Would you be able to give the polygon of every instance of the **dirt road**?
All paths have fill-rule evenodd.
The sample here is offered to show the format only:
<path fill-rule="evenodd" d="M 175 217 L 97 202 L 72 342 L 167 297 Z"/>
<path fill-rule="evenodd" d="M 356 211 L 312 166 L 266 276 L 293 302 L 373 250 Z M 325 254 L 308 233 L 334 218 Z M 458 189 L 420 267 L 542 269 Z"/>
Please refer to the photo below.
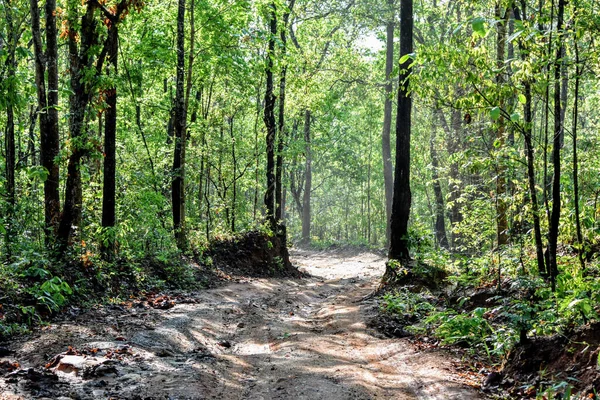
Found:
<path fill-rule="evenodd" d="M 300 280 L 270 279 L 255 279 L 195 293 L 187 304 L 178 304 L 166 311 L 136 307 L 99 310 L 84 314 L 72 321 L 53 325 L 28 340 L 13 345 L 14 356 L 24 367 L 42 367 L 52 355 L 64 352 L 69 344 L 76 349 L 94 349 L 93 355 L 74 354 L 71 358 L 56 360 L 52 368 L 59 381 L 47 377 L 27 378 L 24 371 L 0 380 L 0 399 L 20 399 L 33 397 L 95 399 L 333 399 L 481 399 L 478 392 L 454 382 L 449 369 L 449 357 L 436 353 L 418 353 L 407 341 L 385 338 L 365 326 L 365 322 L 374 312 L 375 303 L 360 300 L 372 291 L 384 270 L 383 259 L 373 254 L 313 253 L 295 251 L 292 260 L 313 277 Z"/>

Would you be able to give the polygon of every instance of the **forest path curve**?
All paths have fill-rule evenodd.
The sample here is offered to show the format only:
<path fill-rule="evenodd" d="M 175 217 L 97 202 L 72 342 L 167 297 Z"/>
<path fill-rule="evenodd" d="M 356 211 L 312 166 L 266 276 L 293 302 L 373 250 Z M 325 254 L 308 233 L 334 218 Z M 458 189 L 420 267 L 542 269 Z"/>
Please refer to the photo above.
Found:
<path fill-rule="evenodd" d="M 380 399 L 480 399 L 480 393 L 453 380 L 449 357 L 439 352 L 419 352 L 405 340 L 384 338 L 364 324 L 375 312 L 376 302 L 361 300 L 375 288 L 384 268 L 384 259 L 372 253 L 343 252 L 313 252 L 297 250 L 292 252 L 292 261 L 312 277 L 299 280 L 287 279 L 251 279 L 194 294 L 191 302 L 165 310 L 138 310 L 134 307 L 126 310 L 85 314 L 79 320 L 52 325 L 34 337 L 13 346 L 19 362 L 25 366 L 40 367 L 51 355 L 65 351 L 67 347 L 121 350 L 120 360 L 103 368 L 94 365 L 70 368 L 56 368 L 63 384 L 33 385 L 25 379 L 9 381 L 0 378 L 0 399 L 25 399 L 31 396 L 55 398 L 60 394 L 66 398 L 95 399 L 297 399 L 315 400 Z M 81 378 L 86 367 L 88 372 L 86 379 Z"/>

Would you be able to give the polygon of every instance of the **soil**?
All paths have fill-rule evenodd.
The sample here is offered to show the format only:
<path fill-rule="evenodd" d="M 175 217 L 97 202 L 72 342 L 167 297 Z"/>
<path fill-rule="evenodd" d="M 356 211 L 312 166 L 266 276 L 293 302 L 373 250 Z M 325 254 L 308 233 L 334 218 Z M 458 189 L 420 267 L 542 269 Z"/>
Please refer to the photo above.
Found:
<path fill-rule="evenodd" d="M 365 325 L 377 312 L 377 301 L 368 297 L 377 286 L 385 268 L 385 259 L 372 253 L 295 251 L 291 253 L 292 262 L 305 273 L 305 278 L 247 278 L 215 288 L 194 293 L 153 294 L 143 299 L 101 307 L 85 312 L 72 308 L 63 318 L 26 337 L 0 345 L 5 350 L 0 360 L 0 399 L 52 398 L 57 399 L 326 399 L 335 400 L 388 398 L 395 399 L 482 399 L 484 394 L 460 382 L 451 356 L 438 350 L 420 350 L 406 340 L 387 338 Z"/>
<path fill-rule="evenodd" d="M 269 237 L 265 233 L 258 231 L 251 231 L 243 235 L 227 239 L 213 241 L 208 252 L 204 256 L 211 259 L 215 267 L 225 275 L 234 276 L 257 277 L 291 277 L 298 278 L 302 276 L 299 270 L 293 266 L 289 259 L 289 254 L 286 245 L 286 235 L 284 231 Z M 285 229 L 284 225 L 278 229 Z"/>
<path fill-rule="evenodd" d="M 582 327 L 568 335 L 556 335 L 531 339 L 528 343 L 516 347 L 508 356 L 501 372 L 501 386 L 515 396 L 529 398 L 534 398 L 538 391 L 555 385 L 559 382 L 566 382 L 573 387 L 574 391 L 589 398 L 598 398 L 594 394 L 600 393 L 600 370 L 598 366 L 598 355 L 600 351 L 600 323 L 596 322 Z"/>

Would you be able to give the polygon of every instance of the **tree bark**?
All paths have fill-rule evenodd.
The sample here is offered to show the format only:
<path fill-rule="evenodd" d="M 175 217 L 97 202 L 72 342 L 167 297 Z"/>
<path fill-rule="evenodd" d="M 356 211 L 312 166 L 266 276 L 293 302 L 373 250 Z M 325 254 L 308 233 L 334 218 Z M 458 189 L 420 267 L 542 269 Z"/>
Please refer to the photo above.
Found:
<path fill-rule="evenodd" d="M 86 4 L 85 15 L 81 18 L 80 32 L 70 31 L 68 40 L 70 80 L 71 88 L 69 123 L 70 138 L 72 151 L 67 165 L 67 179 L 65 189 L 65 199 L 62 214 L 57 233 L 57 240 L 62 254 L 72 240 L 73 235 L 76 231 L 77 225 L 81 218 L 81 163 L 87 152 L 86 145 L 87 139 L 84 132 L 85 116 L 86 110 L 91 98 L 91 85 L 84 77 L 88 69 L 92 68 L 92 59 L 90 49 L 97 44 L 96 22 L 94 20 L 96 5 L 90 2 Z M 71 26 L 77 26 L 77 11 L 72 3 L 69 3 L 68 16 Z M 103 61 L 99 59 L 96 67 L 101 69 Z"/>
<path fill-rule="evenodd" d="M 435 230 L 436 240 L 439 246 L 445 249 L 449 249 L 449 243 L 447 237 L 445 223 L 445 208 L 443 195 L 440 183 L 438 169 L 439 171 L 439 160 L 436 148 L 436 127 L 433 125 L 430 140 L 430 154 L 432 162 L 432 178 L 435 201 Z M 441 114 L 441 110 L 436 109 L 436 114 Z"/>
<path fill-rule="evenodd" d="M 311 141 L 311 111 L 307 109 L 305 112 L 304 132 L 305 150 L 306 161 L 305 162 L 305 172 L 304 189 L 302 207 L 302 242 L 306 245 L 310 244 L 311 236 L 311 202 L 312 180 L 312 164 Z"/>
<path fill-rule="evenodd" d="M 15 138 L 15 123 L 14 106 L 16 98 L 16 71 L 17 65 L 16 60 L 17 36 L 13 22 L 12 5 L 9 0 L 6 10 L 6 18 L 7 22 L 9 46 L 8 55 L 6 62 L 7 67 L 8 93 L 6 101 L 6 118 L 5 141 L 5 165 L 7 206 L 6 215 L 7 227 L 5 236 L 7 261 L 11 263 L 12 253 L 12 243 L 14 239 L 14 217 L 16 201 L 15 186 L 16 153 Z"/>
<path fill-rule="evenodd" d="M 501 153 L 497 161 L 496 180 L 496 211 L 497 233 L 497 243 L 499 247 L 508 244 L 508 229 L 507 206 L 505 198 L 506 194 L 506 167 Z M 496 77 L 496 83 L 498 87 L 498 92 L 502 94 L 502 87 L 506 81 L 504 71 L 506 36 L 506 24 L 508 11 L 504 10 L 505 16 L 501 15 L 502 9 L 498 3 L 496 6 L 497 32 L 496 53 L 496 67 L 498 70 Z M 505 145 L 505 123 L 504 118 L 501 114 L 497 122 L 496 140 L 499 144 L 499 150 L 502 151 Z M 504 109 L 504 100 L 500 96 L 499 103 L 499 107 Z"/>
<path fill-rule="evenodd" d="M 561 147 L 563 132 L 563 121 L 561 120 L 562 110 L 561 87 L 561 70 L 563 66 L 561 59 L 563 52 L 563 29 L 565 0 L 558 0 L 557 25 L 557 33 L 558 47 L 554 64 L 554 130 L 552 160 L 553 160 L 553 167 L 552 206 L 549 230 L 548 249 L 549 269 L 551 281 L 552 291 L 554 291 L 556 286 L 556 277 L 558 273 L 557 264 L 557 247 L 561 206 L 560 166 L 561 162 Z"/>
<path fill-rule="evenodd" d="M 173 226 L 177 247 L 182 251 L 187 249 L 187 239 L 185 223 L 185 199 L 184 195 L 185 169 L 186 122 L 186 115 L 184 91 L 184 71 L 185 63 L 184 40 L 185 8 L 185 0 L 179 0 L 178 5 L 176 46 L 177 56 L 176 81 L 176 89 L 174 111 L 174 130 L 175 142 L 172 172 L 173 175 L 171 184 L 172 194 L 172 204 Z"/>
<path fill-rule="evenodd" d="M 532 210 L 532 214 L 534 225 L 534 235 L 538 273 L 545 274 L 546 270 L 545 260 L 543 252 L 543 244 L 541 232 L 539 210 L 539 206 L 537 194 L 534 161 L 534 156 L 533 137 L 532 133 L 533 127 L 532 100 L 531 83 L 528 81 L 523 82 L 525 99 L 524 110 L 524 125 L 523 134 L 525 143 L 527 160 L 527 173 Z M 520 42 L 521 59 L 526 60 L 528 54 L 523 42 Z M 522 21 L 521 14 L 515 6 L 514 11 L 515 19 Z M 526 1 L 522 0 L 522 14 L 526 16 Z"/>
<path fill-rule="evenodd" d="M 577 140 L 579 101 L 580 79 L 583 69 L 580 65 L 580 60 L 578 43 L 575 38 L 574 48 L 575 46 L 576 64 L 575 85 L 573 103 L 573 125 L 572 129 L 573 145 L 573 179 L 574 201 L 576 224 L 577 239 L 579 248 L 578 251 L 578 256 L 581 268 L 585 270 L 584 252 L 585 252 L 580 216 L 579 191 L 578 166 L 578 157 Z"/>
<path fill-rule="evenodd" d="M 115 209 L 116 205 L 116 135 L 117 113 L 117 90 L 116 86 L 107 90 L 106 101 L 107 107 L 104 123 L 104 155 L 103 182 L 102 225 L 104 233 L 102 248 L 103 257 L 108 261 L 114 260 L 115 252 L 115 234 L 114 229 L 116 221 Z M 118 38 L 118 24 L 114 23 L 109 27 L 107 44 L 108 48 L 108 57 L 109 71 L 113 76 L 117 76 Z"/>
<path fill-rule="evenodd" d="M 398 97 L 398 108 L 396 122 L 396 160 L 393 202 L 391 220 L 390 246 L 388 257 L 393 260 L 398 260 L 403 263 L 407 263 L 410 257 L 408 245 L 408 222 L 410 214 L 411 201 L 410 178 L 410 150 L 412 98 L 409 88 L 410 68 L 412 61 L 410 55 L 413 51 L 413 0 L 401 0 L 400 19 L 401 23 L 400 42 L 400 58 L 408 56 L 400 65 L 400 71 Z"/>
<path fill-rule="evenodd" d="M 60 217 L 59 170 L 58 164 L 54 161 L 59 151 L 58 110 L 58 78 L 57 55 L 57 34 L 55 10 L 56 6 L 56 0 L 47 0 L 45 9 L 46 17 L 46 51 L 44 52 L 41 38 L 40 13 L 37 0 L 30 0 L 30 6 L 35 65 L 35 74 L 40 132 L 40 164 L 49 173 L 44 183 L 45 242 L 47 246 L 51 246 L 55 241 L 55 236 Z M 46 83 L 45 79 L 46 71 L 48 76 L 48 92 L 46 88 Z"/>
<path fill-rule="evenodd" d="M 393 167 L 391 157 L 391 140 L 390 140 L 392 116 L 392 105 L 393 85 L 391 77 L 393 71 L 395 14 L 394 7 L 394 0 L 387 0 L 388 10 L 389 14 L 386 24 L 386 59 L 385 74 L 386 78 L 384 110 L 384 117 L 382 135 L 382 153 L 384 182 L 386 222 L 386 243 L 389 244 L 390 234 L 390 223 L 393 195 Z"/>
<path fill-rule="evenodd" d="M 275 230 L 276 226 L 275 203 L 275 142 L 277 129 L 274 110 L 275 106 L 275 101 L 273 77 L 274 62 L 273 62 L 275 47 L 275 39 L 277 32 L 276 9 L 275 1 L 270 4 L 271 10 L 269 19 L 270 33 L 268 44 L 266 71 L 266 85 L 264 115 L 264 120 L 267 131 L 266 140 L 267 162 L 266 170 L 267 186 L 264 198 L 266 209 L 266 217 L 271 229 Z"/>
<path fill-rule="evenodd" d="M 275 196 L 275 218 L 278 223 L 283 223 L 284 212 L 283 195 L 284 190 L 282 181 L 284 172 L 283 169 L 283 153 L 285 141 L 285 102 L 286 86 L 287 64 L 286 56 L 287 52 L 287 35 L 286 35 L 290 12 L 294 6 L 295 0 L 291 0 L 288 8 L 283 16 L 283 25 L 280 30 L 281 48 L 282 53 L 281 57 L 283 64 L 280 76 L 279 95 L 278 126 L 278 137 L 276 163 L 276 180 L 275 185 L 276 189 Z"/>

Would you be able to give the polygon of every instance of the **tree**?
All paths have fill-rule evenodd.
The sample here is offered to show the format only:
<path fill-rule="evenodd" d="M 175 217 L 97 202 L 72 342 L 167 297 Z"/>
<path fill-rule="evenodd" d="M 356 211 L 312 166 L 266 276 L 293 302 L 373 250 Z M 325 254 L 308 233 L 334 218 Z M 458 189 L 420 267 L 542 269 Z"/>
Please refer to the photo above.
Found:
<path fill-rule="evenodd" d="M 276 228 L 275 203 L 275 187 L 276 183 L 275 176 L 275 143 L 277 127 L 275 117 L 275 103 L 273 69 L 274 71 L 275 42 L 277 31 L 276 8 L 275 1 L 269 4 L 269 15 L 268 19 L 269 27 L 269 32 L 268 49 L 266 55 L 266 66 L 265 70 L 266 76 L 266 87 L 264 101 L 265 102 L 263 119 L 267 130 L 266 141 L 267 160 L 266 165 L 267 188 L 265 193 L 264 200 L 266 208 L 266 217 L 272 230 Z"/>
<path fill-rule="evenodd" d="M 311 112 L 308 108 L 304 113 L 304 132 L 305 154 L 305 171 L 303 196 L 302 207 L 302 242 L 309 245 L 311 236 L 311 203 L 312 181 L 312 160 L 311 137 Z"/>
<path fill-rule="evenodd" d="M 556 56 L 554 64 L 554 127 L 552 159 L 554 171 L 552 189 L 552 209 L 549 223 L 548 242 L 548 270 L 550 274 L 552 285 L 552 290 L 555 291 L 555 280 L 558 273 L 557 264 L 557 249 L 561 204 L 561 150 L 564 132 L 561 92 L 561 71 L 563 67 L 562 57 L 563 51 L 563 32 L 565 0 L 558 0 L 557 25 L 558 47 L 556 51 Z"/>
<path fill-rule="evenodd" d="M 385 52 L 386 56 L 385 63 L 385 80 L 386 78 L 385 88 L 384 117 L 382 135 L 382 148 L 383 170 L 385 196 L 386 216 L 386 236 L 388 243 L 390 238 L 390 221 L 392 209 L 393 191 L 393 170 L 390 138 L 392 118 L 392 106 L 393 84 L 391 75 L 393 71 L 394 57 L 394 39 L 395 17 L 396 15 L 394 5 L 394 0 L 387 0 L 388 10 L 388 14 L 386 24 L 386 43 Z"/>
<path fill-rule="evenodd" d="M 102 243 L 104 258 L 111 261 L 115 252 L 115 234 L 114 230 L 116 221 L 115 209 L 116 205 L 116 142 L 117 120 L 117 91 L 116 82 L 113 82 L 112 87 L 105 89 L 106 97 L 106 105 L 104 133 L 104 157 L 102 209 L 102 224 L 105 236 Z M 107 18 L 109 22 L 107 42 L 106 42 L 108 62 L 107 75 L 116 78 L 118 67 L 119 22 L 122 14 L 126 9 L 128 1 L 121 1 L 117 6 L 114 15 L 108 13 Z"/>
<path fill-rule="evenodd" d="M 55 160 L 59 152 L 58 99 L 58 53 L 56 19 L 56 0 L 47 0 L 45 4 L 46 24 L 45 23 L 46 48 L 44 52 L 41 38 L 40 15 L 37 0 L 30 0 L 30 6 L 35 65 L 35 78 L 37 93 L 40 134 L 40 162 L 48 174 L 44 182 L 45 237 L 47 246 L 54 243 L 60 217 L 59 174 L 59 165 Z M 46 87 L 46 74 L 47 76 L 47 90 Z"/>
<path fill-rule="evenodd" d="M 176 76 L 176 87 L 174 113 L 174 124 L 175 144 L 173 158 L 171 189 L 172 193 L 172 205 L 173 225 L 177 246 L 181 250 L 187 250 L 187 241 L 185 221 L 185 159 L 187 114 L 185 105 L 184 88 L 184 73 L 185 63 L 184 40 L 185 10 L 185 0 L 178 0 L 176 49 L 177 53 Z"/>
<path fill-rule="evenodd" d="M 409 87 L 413 52 L 413 5 L 412 0 L 401 0 L 400 19 L 401 23 L 400 38 L 400 71 L 396 127 L 396 158 L 394 192 L 391 221 L 390 246 L 388 255 L 389 259 L 407 263 L 410 257 L 408 245 L 408 222 L 410 214 L 411 200 L 410 177 L 410 147 L 412 98 Z"/>

